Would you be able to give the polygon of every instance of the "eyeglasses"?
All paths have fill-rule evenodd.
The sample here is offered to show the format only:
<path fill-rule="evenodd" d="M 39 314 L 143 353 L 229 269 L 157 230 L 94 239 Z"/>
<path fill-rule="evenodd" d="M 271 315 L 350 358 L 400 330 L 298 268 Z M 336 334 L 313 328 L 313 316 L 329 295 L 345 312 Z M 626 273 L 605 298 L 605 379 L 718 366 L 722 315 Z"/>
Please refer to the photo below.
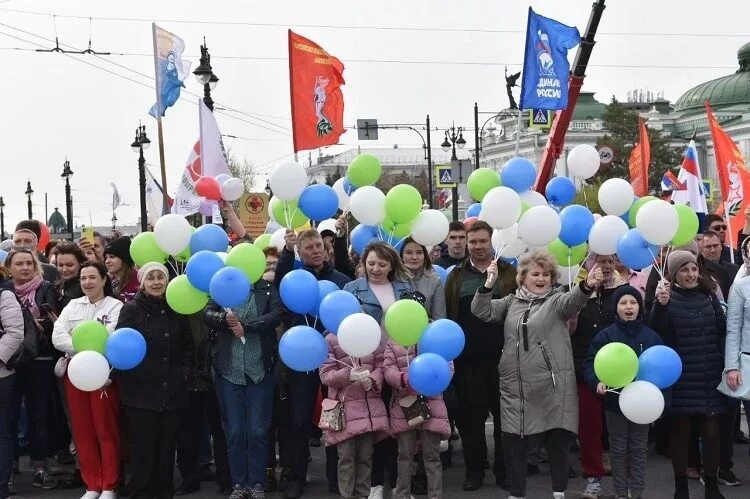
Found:
<path fill-rule="evenodd" d="M 714 225 L 710 227 L 711 230 L 716 231 L 725 231 L 729 228 L 728 227 L 727 225 Z"/>

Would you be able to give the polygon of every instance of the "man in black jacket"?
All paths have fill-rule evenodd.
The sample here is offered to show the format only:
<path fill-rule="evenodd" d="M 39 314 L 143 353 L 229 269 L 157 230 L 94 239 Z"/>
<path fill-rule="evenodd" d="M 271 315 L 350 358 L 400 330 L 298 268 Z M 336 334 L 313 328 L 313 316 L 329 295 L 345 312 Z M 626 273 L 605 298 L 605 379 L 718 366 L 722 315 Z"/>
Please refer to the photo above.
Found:
<path fill-rule="evenodd" d="M 289 370 L 287 379 L 288 385 L 286 390 L 289 407 L 288 427 L 286 432 L 288 464 L 288 469 L 282 471 L 282 478 L 279 488 L 284 488 L 284 498 L 295 499 L 302 496 L 308 465 L 310 429 L 315 403 L 320 385 L 320 378 L 317 370 L 305 373 Z M 285 246 L 279 257 L 276 269 L 276 285 L 280 287 L 281 281 L 294 267 L 296 248 L 302 261 L 302 268 L 313 274 L 317 280 L 327 280 L 333 282 L 340 288 L 350 281 L 349 277 L 335 270 L 331 262 L 328 262 L 323 240 L 317 230 L 306 230 L 297 235 L 293 230 L 288 230 L 285 236 Z M 298 325 L 315 325 L 316 329 L 323 333 L 322 321 L 313 316 L 295 314 L 288 311 L 283 321 L 288 328 Z M 330 461 L 326 466 L 330 486 L 336 481 L 335 468 Z M 335 448 L 330 446 L 327 450 L 327 461 L 335 460 Z"/>

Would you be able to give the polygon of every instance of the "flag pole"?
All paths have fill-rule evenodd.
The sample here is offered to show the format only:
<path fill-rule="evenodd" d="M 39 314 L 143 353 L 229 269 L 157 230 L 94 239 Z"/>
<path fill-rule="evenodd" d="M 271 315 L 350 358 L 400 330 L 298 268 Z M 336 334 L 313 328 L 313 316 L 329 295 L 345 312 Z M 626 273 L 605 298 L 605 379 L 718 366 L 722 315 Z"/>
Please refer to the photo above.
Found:
<path fill-rule="evenodd" d="M 295 113 L 294 112 L 294 100 L 293 65 L 292 55 L 293 51 L 292 32 L 290 28 L 288 31 L 288 51 L 289 73 L 290 96 L 290 100 L 292 120 L 292 134 L 294 157 L 294 161 L 298 163 L 298 150 L 296 136 L 296 132 L 294 120 Z"/>
<path fill-rule="evenodd" d="M 167 185 L 164 146 L 162 122 L 162 111 L 163 113 L 158 63 L 158 48 L 156 30 L 156 24 L 152 22 L 152 29 L 153 47 L 155 74 L 155 86 L 157 105 L 157 125 L 159 149 L 160 170 L 163 189 L 162 188 L 163 198 L 162 213 L 169 213 L 169 208 L 167 190 Z"/>

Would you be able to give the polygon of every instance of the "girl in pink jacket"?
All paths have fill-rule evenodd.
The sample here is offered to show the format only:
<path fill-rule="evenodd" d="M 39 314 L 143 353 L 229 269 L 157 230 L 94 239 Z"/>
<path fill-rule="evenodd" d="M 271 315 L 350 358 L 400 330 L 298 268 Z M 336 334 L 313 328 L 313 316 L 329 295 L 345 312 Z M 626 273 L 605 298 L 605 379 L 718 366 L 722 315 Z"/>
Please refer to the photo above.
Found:
<path fill-rule="evenodd" d="M 442 499 L 442 466 L 440 458 L 440 441 L 449 437 L 451 432 L 446 408 L 441 395 L 424 399 L 429 407 L 429 418 L 423 422 L 407 421 L 402 405 L 409 405 L 418 394 L 409 386 L 408 375 L 408 362 L 417 355 L 415 346 L 406 348 L 395 343 L 389 339 L 385 345 L 384 358 L 385 381 L 394 388 L 390 409 L 390 432 L 398 441 L 398 476 L 394 499 L 410 499 L 410 488 L 416 443 L 420 442 L 428 484 L 429 499 Z"/>
<path fill-rule="evenodd" d="M 337 404 L 343 405 L 344 419 L 343 428 L 337 431 L 324 428 L 325 446 L 336 445 L 338 454 L 338 481 L 341 498 L 367 497 L 370 492 L 373 443 L 388 435 L 388 418 L 385 406 L 380 395 L 383 384 L 383 352 L 381 348 L 372 355 L 355 359 L 347 355 L 341 348 L 335 334 L 327 334 L 326 339 L 329 346 L 328 357 L 319 370 L 322 383 L 328 387 L 328 397 L 323 404 L 324 411 Z"/>

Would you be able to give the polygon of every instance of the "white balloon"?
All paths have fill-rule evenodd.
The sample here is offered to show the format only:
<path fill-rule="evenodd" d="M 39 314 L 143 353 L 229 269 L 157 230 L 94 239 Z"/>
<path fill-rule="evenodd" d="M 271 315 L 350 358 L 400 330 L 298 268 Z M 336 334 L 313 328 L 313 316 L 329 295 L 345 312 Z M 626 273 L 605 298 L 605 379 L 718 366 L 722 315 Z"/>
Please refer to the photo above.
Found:
<path fill-rule="evenodd" d="M 109 378 L 110 370 L 110 366 L 104 356 L 98 352 L 94 351 L 83 351 L 74 355 L 69 362 L 67 369 L 67 373 L 70 380 L 73 385 L 80 390 L 88 392 L 96 391 L 103 387 Z"/>
<path fill-rule="evenodd" d="M 325 230 L 329 230 L 335 233 L 337 233 L 336 225 L 337 219 L 328 219 L 319 223 L 317 227 L 317 232 L 321 233 Z"/>
<path fill-rule="evenodd" d="M 335 182 L 332 187 L 336 193 L 338 200 L 339 205 L 339 209 L 343 212 L 349 211 L 350 200 L 350 196 L 345 192 L 344 183 L 344 178 L 342 177 Z"/>
<path fill-rule="evenodd" d="M 286 244 L 285 241 L 286 228 L 280 228 L 273 233 L 269 242 L 269 246 L 276 247 L 279 252 L 281 252 Z"/>
<path fill-rule="evenodd" d="M 491 241 L 497 257 L 516 258 L 529 249 L 528 245 L 522 240 L 518 238 L 518 224 L 516 223 L 505 229 L 494 229 Z"/>
<path fill-rule="evenodd" d="M 282 228 L 280 224 L 272 218 L 267 222 L 265 232 L 271 234 L 272 234 L 281 228 Z"/>
<path fill-rule="evenodd" d="M 297 198 L 302 192 L 307 185 L 307 175 L 304 168 L 299 164 L 293 161 L 285 161 L 278 164 L 273 170 L 269 179 L 269 185 L 275 196 L 284 201 L 289 201 Z"/>
<path fill-rule="evenodd" d="M 426 246 L 433 246 L 444 241 L 448 234 L 449 230 L 449 221 L 443 213 L 437 210 L 428 209 L 421 212 L 412 224 L 411 228 L 412 232 L 412 238 L 417 242 Z"/>
<path fill-rule="evenodd" d="M 535 206 L 544 206 L 548 204 L 546 198 L 540 193 L 534 190 L 527 190 L 519 195 L 522 202 L 528 203 L 527 204 L 532 207 Z"/>
<path fill-rule="evenodd" d="M 221 259 L 225 264 L 228 257 L 228 253 L 224 252 L 218 252 L 216 253 Z"/>
<path fill-rule="evenodd" d="M 491 227 L 502 229 L 506 228 L 517 222 L 521 212 L 521 201 L 518 193 L 507 187 L 503 186 L 499 186 L 488 191 L 482 201 L 482 207 L 480 212 L 479 219 L 487 222 Z"/>
<path fill-rule="evenodd" d="M 219 185 L 220 186 L 222 186 L 225 182 L 231 178 L 232 178 L 231 175 L 222 173 L 216 176 L 215 179 Z"/>
<path fill-rule="evenodd" d="M 154 233 L 156 242 L 160 249 L 168 254 L 173 256 L 179 254 L 188 247 L 193 231 L 190 225 L 183 216 L 176 214 L 168 214 L 160 217 L 154 227 Z"/>
<path fill-rule="evenodd" d="M 676 234 L 679 227 L 679 217 L 677 212 L 673 205 L 663 200 L 657 199 L 646 202 L 638 211 L 636 218 L 636 226 L 640 231 L 644 239 L 654 245 L 664 245 L 670 242 Z"/>
<path fill-rule="evenodd" d="M 620 239 L 629 229 L 628 225 L 619 217 L 612 215 L 608 215 L 601 218 L 595 222 L 589 234 L 589 246 L 591 252 L 601 255 L 612 255 L 616 253 L 618 243 Z"/>
<path fill-rule="evenodd" d="M 664 399 L 661 390 L 656 386 L 649 382 L 640 380 L 634 381 L 622 389 L 619 396 L 619 406 L 624 416 L 629 420 L 637 424 L 649 424 L 657 420 L 661 415 L 664 409 Z"/>
<path fill-rule="evenodd" d="M 353 216 L 362 224 L 374 226 L 378 225 L 385 219 L 385 196 L 379 188 L 372 186 L 364 186 L 357 189 L 352 195 L 350 199 L 350 209 Z"/>
<path fill-rule="evenodd" d="M 602 209 L 606 214 L 618 216 L 622 215 L 629 210 L 633 203 L 634 193 L 632 186 L 628 181 L 620 178 L 613 178 L 605 181 L 600 187 L 598 193 L 598 197 L 599 203 Z"/>
<path fill-rule="evenodd" d="M 241 198 L 244 193 L 245 189 L 244 184 L 241 179 L 237 178 L 230 178 L 224 182 L 221 186 L 221 190 L 222 198 L 226 201 L 235 201 Z"/>
<path fill-rule="evenodd" d="M 340 323 L 337 335 L 337 339 L 340 346 L 344 352 L 353 357 L 364 357 L 373 353 L 379 347 L 381 340 L 381 330 L 380 326 L 376 320 L 370 316 L 364 313 L 355 313 L 347 317 Z"/>
<path fill-rule="evenodd" d="M 569 267 L 559 266 L 558 268 L 561 276 L 560 279 L 560 283 L 566 285 L 574 282 L 580 271 L 580 265 L 576 265 Z"/>
<path fill-rule="evenodd" d="M 281 226 L 277 220 L 276 220 L 272 209 L 273 203 L 275 196 L 271 196 L 267 205 L 267 213 L 270 221 L 274 222 L 279 225 L 280 228 Z M 278 229 L 274 229 L 274 231 L 276 230 Z"/>
<path fill-rule="evenodd" d="M 527 210 L 521 217 L 518 223 L 518 237 L 530 246 L 543 246 L 547 245 L 553 241 L 559 236 L 561 228 L 561 223 L 559 215 L 554 209 L 548 206 L 534 206 Z"/>
<path fill-rule="evenodd" d="M 570 150 L 567 159 L 568 168 L 571 176 L 583 179 L 587 179 L 596 174 L 599 169 L 601 160 L 599 153 L 593 146 L 586 144 L 582 144 L 574 147 Z"/>

